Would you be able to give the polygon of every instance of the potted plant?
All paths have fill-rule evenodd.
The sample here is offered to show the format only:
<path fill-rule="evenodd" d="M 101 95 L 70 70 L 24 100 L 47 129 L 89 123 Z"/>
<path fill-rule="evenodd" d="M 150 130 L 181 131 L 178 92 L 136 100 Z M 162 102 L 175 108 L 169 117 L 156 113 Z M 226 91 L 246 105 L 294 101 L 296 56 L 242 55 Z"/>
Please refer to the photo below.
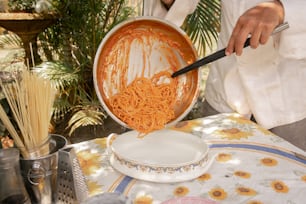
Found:
<path fill-rule="evenodd" d="M 18 12 L 25 13 L 42 13 L 44 14 L 54 12 L 55 7 L 53 5 L 58 2 L 57 1 L 51 0 L 8 0 L 7 6 L 8 8 L 8 12 L 14 13 Z"/>
<path fill-rule="evenodd" d="M 21 12 L 32 13 L 34 10 L 36 2 L 35 0 L 8 0 L 8 11 L 11 12 Z"/>

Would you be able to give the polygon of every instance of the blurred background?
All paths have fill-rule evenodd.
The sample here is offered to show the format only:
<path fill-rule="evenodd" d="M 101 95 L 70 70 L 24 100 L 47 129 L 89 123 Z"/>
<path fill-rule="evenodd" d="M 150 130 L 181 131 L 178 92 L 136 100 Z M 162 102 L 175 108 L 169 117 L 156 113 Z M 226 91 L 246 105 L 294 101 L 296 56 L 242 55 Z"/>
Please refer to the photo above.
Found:
<path fill-rule="evenodd" d="M 59 91 L 54 106 L 52 118 L 49 129 L 50 133 L 56 133 L 64 136 L 73 143 L 100 137 L 104 137 L 112 133 L 121 133 L 127 130 L 110 119 L 99 102 L 93 87 L 93 79 L 92 74 L 94 58 L 98 47 L 104 36 L 117 24 L 131 17 L 142 15 L 144 0 L 23 0 L 1 0 L 0 5 L 0 77 L 4 83 L 9 83 L 11 78 L 15 76 L 20 69 L 27 67 L 51 80 Z M 204 56 L 215 50 L 220 24 L 220 0 L 201 0 L 194 13 L 188 16 L 181 28 L 187 33 L 195 46 L 199 56 Z M 191 119 L 199 117 L 199 110 L 204 99 L 205 81 L 210 67 L 201 68 L 202 75 L 201 92 L 197 102 L 186 118 Z M 7 142 L 9 138 L 8 133 L 0 120 L 0 137 Z M 2 93 L 0 92 L 0 101 L 9 114 L 10 110 Z"/>

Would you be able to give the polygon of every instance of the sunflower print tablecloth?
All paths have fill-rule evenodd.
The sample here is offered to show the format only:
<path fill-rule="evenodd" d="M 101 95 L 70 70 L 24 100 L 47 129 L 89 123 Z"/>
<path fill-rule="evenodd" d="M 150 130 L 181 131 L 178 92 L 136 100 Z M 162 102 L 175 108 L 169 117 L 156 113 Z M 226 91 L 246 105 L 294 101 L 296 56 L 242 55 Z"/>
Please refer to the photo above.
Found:
<path fill-rule="evenodd" d="M 260 127 L 251 121 L 244 118 L 236 114 L 221 114 L 213 116 L 181 122 L 171 129 L 187 132 L 199 136 L 209 144 L 209 158 L 213 160 L 212 164 L 204 174 L 193 180 L 185 182 L 166 184 L 148 182 L 135 179 L 124 175 L 113 169 L 109 161 L 110 154 L 106 147 L 106 138 L 100 138 L 76 144 L 73 145 L 80 163 L 81 168 L 85 177 L 89 191 L 90 196 L 105 192 L 119 192 L 127 196 L 129 203 L 150 204 L 160 203 L 173 198 L 185 196 L 193 196 L 206 198 L 218 202 L 216 203 L 235 204 L 243 203 L 250 204 L 302 204 L 306 203 L 306 161 L 299 157 L 296 157 L 295 153 L 305 155 L 305 152 L 290 144 L 279 137 Z"/>

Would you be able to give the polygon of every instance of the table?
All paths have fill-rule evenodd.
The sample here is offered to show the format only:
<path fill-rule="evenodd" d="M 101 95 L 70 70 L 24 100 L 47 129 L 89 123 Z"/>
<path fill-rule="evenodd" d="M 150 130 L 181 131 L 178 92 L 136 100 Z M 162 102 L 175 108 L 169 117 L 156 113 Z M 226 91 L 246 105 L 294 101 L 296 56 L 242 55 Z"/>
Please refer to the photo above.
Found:
<path fill-rule="evenodd" d="M 106 138 L 100 138 L 75 144 L 73 145 L 88 187 L 90 196 L 105 192 L 118 192 L 128 197 L 129 202 L 146 204 L 153 203 L 161 203 L 167 200 L 184 196 L 201 197 L 216 201 L 217 203 L 232 204 L 244 203 L 251 204 L 282 204 L 299 204 L 306 203 L 306 160 L 296 155 L 306 155 L 304 151 L 296 147 L 265 129 L 237 114 L 221 114 L 213 116 L 180 122 L 174 127 L 169 128 L 189 133 L 199 136 L 209 144 L 209 158 L 214 160 L 212 164 L 204 174 L 194 180 L 176 183 L 156 183 L 143 181 L 131 178 L 120 173 L 113 169 L 109 161 L 110 153 L 106 149 Z"/>

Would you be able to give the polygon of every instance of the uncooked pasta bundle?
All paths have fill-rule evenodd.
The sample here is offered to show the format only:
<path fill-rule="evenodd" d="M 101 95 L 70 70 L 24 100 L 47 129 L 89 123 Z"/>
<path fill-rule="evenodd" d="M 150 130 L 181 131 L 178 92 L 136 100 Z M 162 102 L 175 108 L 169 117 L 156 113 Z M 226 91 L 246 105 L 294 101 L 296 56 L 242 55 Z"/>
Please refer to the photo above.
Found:
<path fill-rule="evenodd" d="M 23 157 L 27 159 L 47 155 L 49 152 L 49 145 L 41 146 L 47 142 L 49 137 L 48 130 L 52 113 L 53 104 L 55 99 L 56 89 L 51 84 L 51 82 L 27 70 L 23 70 L 20 78 L 17 77 L 12 83 L 4 85 L 1 81 L 0 84 L 12 112 L 18 128 L 15 128 L 0 103 L 0 118 L 8 130 L 16 145 L 20 150 Z"/>

